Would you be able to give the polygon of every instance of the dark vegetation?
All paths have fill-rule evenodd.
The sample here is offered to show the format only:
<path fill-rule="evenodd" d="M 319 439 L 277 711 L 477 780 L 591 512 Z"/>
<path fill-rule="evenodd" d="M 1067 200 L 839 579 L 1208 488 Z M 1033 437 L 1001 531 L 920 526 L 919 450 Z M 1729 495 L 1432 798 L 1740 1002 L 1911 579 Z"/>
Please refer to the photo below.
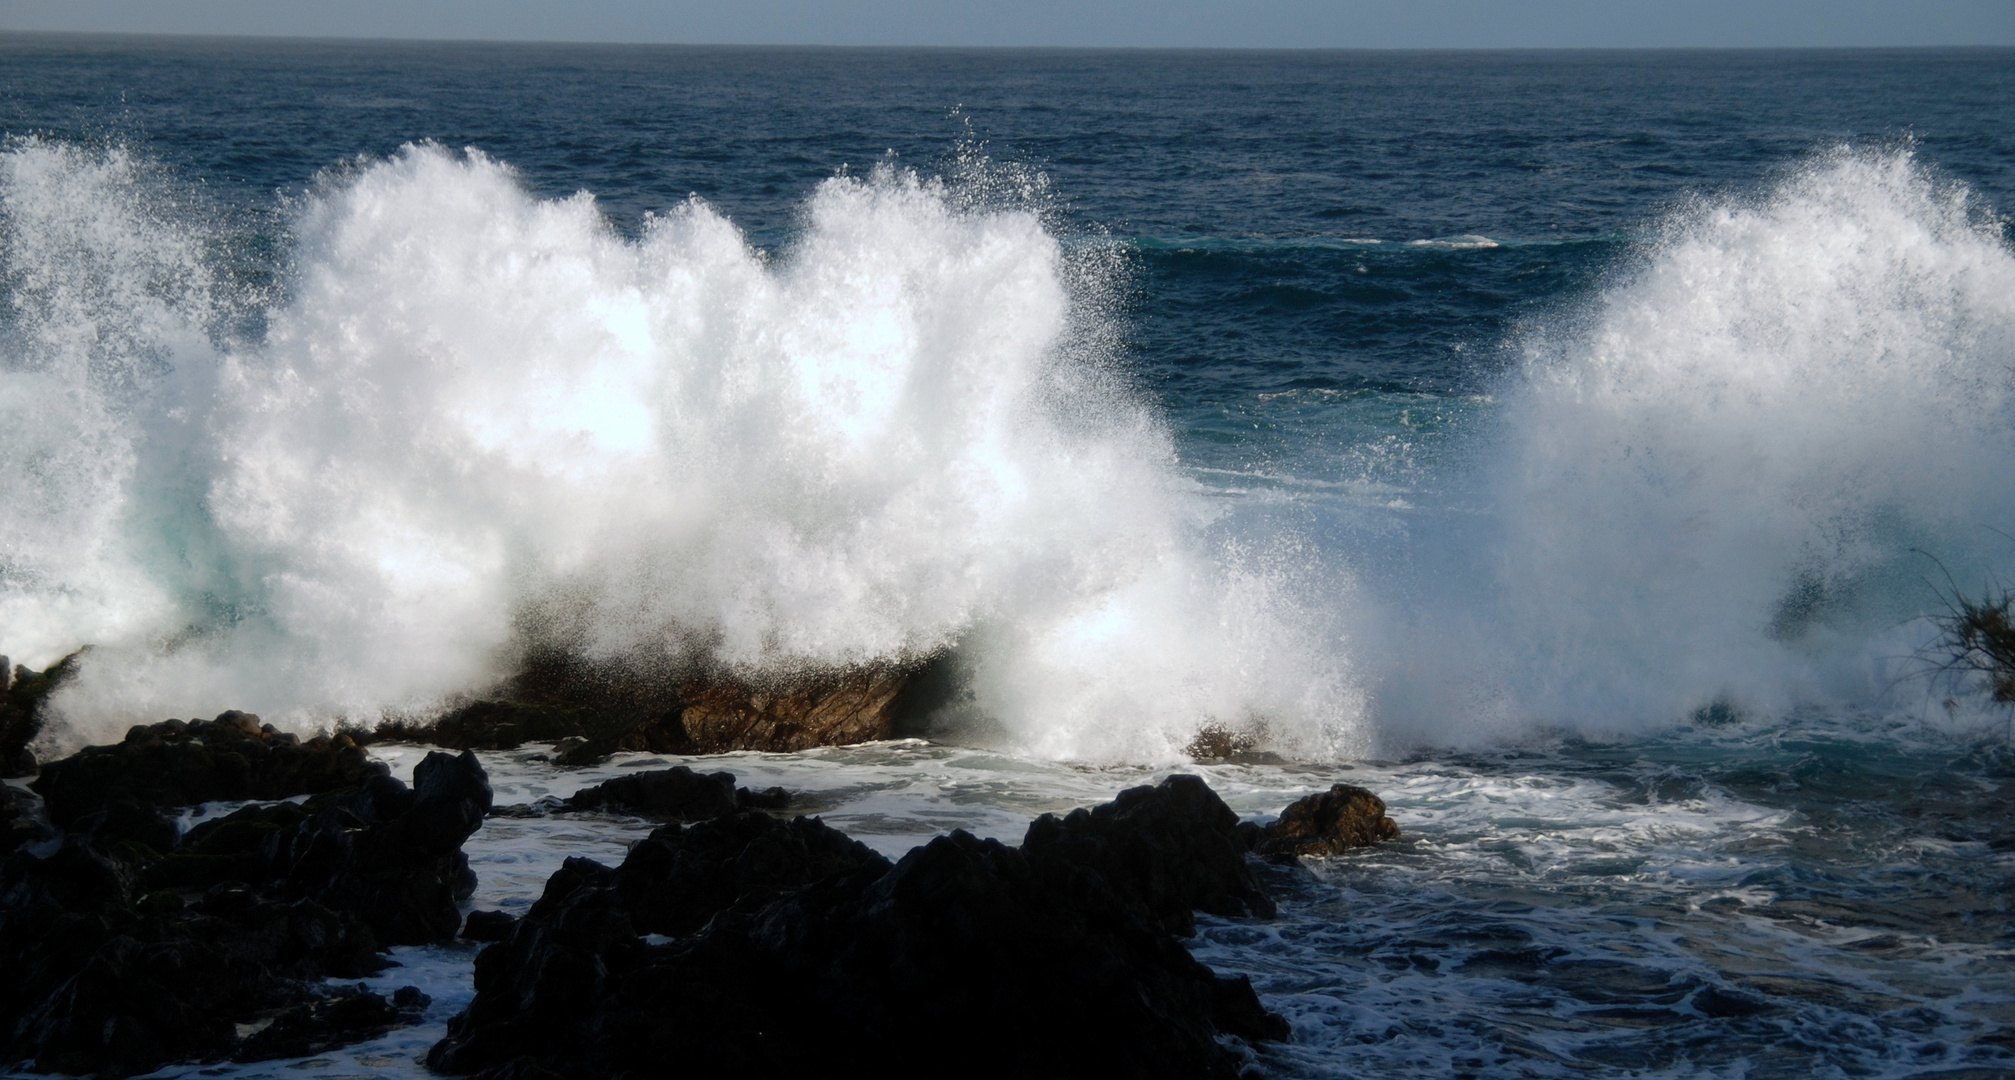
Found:
<path fill-rule="evenodd" d="M 2011 722 L 2015 722 L 2015 593 L 1999 583 L 1987 582 L 1976 597 L 1962 590 L 1942 563 L 1933 558 L 1944 577 L 1944 587 L 1932 586 L 1943 604 L 1943 611 L 1929 617 L 1940 633 L 1935 640 L 1919 648 L 1914 655 L 1916 668 L 1908 677 L 1923 678 L 1934 690 L 1942 686 L 1956 692 L 1973 687 L 1985 688 L 1993 702 L 2011 709 Z M 1956 698 L 1946 698 L 1948 709 L 1956 705 Z"/>
<path fill-rule="evenodd" d="M 1971 675 L 1984 681 L 1994 701 L 2006 705 L 2015 705 L 2015 595 L 2007 590 L 1990 586 L 1976 599 L 1955 592 L 1949 596 L 1946 612 L 1932 617 L 1942 632 L 1930 653 L 1938 673 Z"/>

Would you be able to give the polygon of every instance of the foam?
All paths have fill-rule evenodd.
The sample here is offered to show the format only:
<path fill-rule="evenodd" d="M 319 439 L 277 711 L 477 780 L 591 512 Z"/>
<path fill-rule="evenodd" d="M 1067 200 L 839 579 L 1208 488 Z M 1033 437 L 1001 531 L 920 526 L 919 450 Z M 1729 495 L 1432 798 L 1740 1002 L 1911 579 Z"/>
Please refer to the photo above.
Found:
<path fill-rule="evenodd" d="M 12 217 L 19 263 L 34 269 L 80 229 L 113 255 L 82 270 L 95 298 L 56 311 L 90 336 L 143 291 L 157 313 L 131 335 L 159 366 L 120 414 L 61 343 L 33 377 L 54 380 L 86 419 L 29 423 L 6 452 L 67 440 L 87 459 L 42 498 L 53 510 L 21 527 L 86 540 L 67 549 L 50 539 L 39 578 L 10 578 L 7 648 L 33 663 L 85 642 L 99 647 L 58 704 L 72 738 L 101 738 L 133 720 L 241 706 L 295 728 L 427 710 L 496 681 L 529 642 L 557 643 L 597 657 L 670 662 L 701 656 L 753 677 L 921 657 L 962 642 L 973 651 L 978 707 L 1004 741 L 1055 756 L 1169 758 L 1200 724 L 1265 722 L 1285 738 L 1332 749 L 1356 739 L 1362 703 L 1338 651 L 1305 633 L 1283 591 L 1297 568 L 1212 533 L 1215 512 L 1177 468 L 1168 432 L 1110 356 L 1110 245 L 1059 243 L 1035 207 L 1000 204 L 995 184 L 959 190 L 889 166 L 823 182 L 808 200 L 799 237 L 781 254 L 754 251 L 733 224 L 698 200 L 651 219 L 636 239 L 616 235 L 588 195 L 539 201 L 492 159 L 420 145 L 331 175 L 294 215 L 285 299 L 264 309 L 262 341 L 221 340 L 208 280 L 155 284 L 131 267 L 166 260 L 203 279 L 205 262 L 129 210 L 153 197 L 125 154 L 21 143 L 8 152 L 10 198 L 31 201 L 101 172 L 113 175 L 42 218 Z"/>
<path fill-rule="evenodd" d="M 2015 352 L 2015 265 L 1995 219 L 1962 185 L 1941 182 L 1909 152 L 1839 151 L 1803 164 L 1755 197 L 1701 198 L 1676 210 L 1588 305 L 1539 320 L 1515 342 L 1523 359 L 1498 393 L 1497 432 L 1472 444 L 1474 497 L 1487 513 L 1452 516 L 1423 554 L 1427 594 L 1381 689 L 1384 728 L 1430 739 L 1489 738 L 1538 721 L 1609 731 L 1678 720 L 1718 700 L 1772 714 L 1819 701 L 1855 707 L 1884 701 L 1928 628 L 1912 619 L 1935 609 L 1933 552 L 1966 588 L 2010 570 L 2015 549 L 2000 532 L 2015 522 L 2015 497 L 2005 480 L 2015 454 L 2010 392 Z"/>

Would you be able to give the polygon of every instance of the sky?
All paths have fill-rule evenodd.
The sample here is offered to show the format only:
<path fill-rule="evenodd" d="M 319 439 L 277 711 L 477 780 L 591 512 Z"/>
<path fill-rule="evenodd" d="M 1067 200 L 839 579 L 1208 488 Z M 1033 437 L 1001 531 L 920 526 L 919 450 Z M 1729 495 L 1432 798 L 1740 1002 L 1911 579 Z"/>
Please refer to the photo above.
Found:
<path fill-rule="evenodd" d="M 771 0 L 202 0 L 0 0 L 0 31 L 15 30 L 227 35 L 719 44 L 1140 47 L 1501 48 L 2015 45 L 2015 0 L 1248 0 Z"/>

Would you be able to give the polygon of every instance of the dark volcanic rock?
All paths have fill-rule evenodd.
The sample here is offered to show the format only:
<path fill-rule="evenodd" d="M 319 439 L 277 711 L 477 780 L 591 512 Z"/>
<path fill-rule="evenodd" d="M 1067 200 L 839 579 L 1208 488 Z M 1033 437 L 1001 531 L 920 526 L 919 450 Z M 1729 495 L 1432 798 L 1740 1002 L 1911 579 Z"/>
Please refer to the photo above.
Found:
<path fill-rule="evenodd" d="M 473 893 L 475 879 L 459 847 L 479 826 L 492 801 L 491 787 L 472 751 L 458 756 L 432 752 L 415 768 L 415 789 L 389 776 L 375 776 L 360 790 L 319 796 L 298 807 L 287 803 L 248 807 L 192 830 L 176 853 L 158 861 L 153 874 L 162 883 L 186 888 L 235 879 L 290 897 L 309 897 L 362 918 L 382 944 L 420 944 L 452 938 L 461 924 L 458 902 Z"/>
<path fill-rule="evenodd" d="M 360 993 L 326 998 L 319 980 L 365 976 L 386 967 L 379 945 L 446 940 L 460 925 L 457 904 L 475 885 L 460 847 L 491 807 L 491 788 L 473 755 L 430 754 L 416 770 L 413 789 L 330 739 L 304 749 L 239 712 L 211 722 L 137 727 L 122 747 L 95 748 L 45 769 L 40 784 L 68 832 L 53 850 L 18 844 L 0 870 L 0 1061 L 34 1061 L 36 1069 L 117 1077 L 148 1071 L 171 1061 L 239 1055 L 245 1060 L 312 1051 L 412 1021 L 419 1006 Z M 316 795 L 303 804 L 252 805 L 179 836 L 157 798 L 219 797 L 217 791 L 296 794 L 289 786 L 319 788 L 333 777 L 355 777 L 359 785 Z M 237 1027 L 280 1012 L 251 1042 L 240 1044 Z M 148 776 L 146 766 L 188 764 L 194 777 Z M 36 827 L 30 797 L 16 793 L 6 799 Z"/>
<path fill-rule="evenodd" d="M 417 1022 L 431 999 L 413 987 L 401 987 L 391 1001 L 359 984 L 338 989 L 325 998 L 290 1008 L 273 1017 L 271 1023 L 244 1041 L 232 1057 L 242 1063 L 313 1055 L 332 1048 L 382 1035 L 391 1029 Z"/>
<path fill-rule="evenodd" d="M 1140 900 L 1170 931 L 1186 937 L 1194 933 L 1194 909 L 1225 917 L 1249 916 L 1273 917 L 1276 907 L 1261 888 L 1244 856 L 1248 846 L 1238 831 L 1239 819 L 1199 777 L 1178 774 L 1153 787 L 1138 787 L 1121 792 L 1114 801 L 1089 810 L 1079 809 L 1062 819 L 1045 814 L 1030 825 L 1022 849 L 1031 855 L 1052 854 L 1092 869 Z"/>
<path fill-rule="evenodd" d="M 38 814 L 39 800 L 29 792 L 0 783 L 0 859 L 23 846 L 54 836 L 54 831 L 41 821 Z"/>
<path fill-rule="evenodd" d="M 579 661 L 548 657 L 532 662 L 499 699 L 477 701 L 453 711 L 430 724 L 386 724 L 359 738 L 405 740 L 457 748 L 510 749 L 528 742 L 566 743 L 555 761 L 566 766 L 591 765 L 619 751 L 695 754 L 748 750 L 784 751 L 877 740 L 922 732 L 930 715 L 957 694 L 952 659 L 943 655 L 923 663 L 811 674 L 779 683 L 758 685 L 725 677 L 690 678 L 669 682 L 616 668 L 593 668 Z"/>
<path fill-rule="evenodd" d="M 346 738 L 299 743 L 293 736 L 264 731 L 252 714 L 228 712 L 211 721 L 171 722 L 133 727 L 120 745 L 88 747 L 68 758 L 46 765 L 31 787 L 44 798 L 50 820 L 60 828 L 73 829 L 83 817 L 121 800 L 161 808 L 188 806 L 210 801 L 273 800 L 357 786 L 386 770 Z"/>
<path fill-rule="evenodd" d="M 73 837 L 46 859 L 18 851 L 0 866 L 0 968 L 9 974 L 0 984 L 0 1060 L 32 1060 L 38 1070 L 120 1077 L 150 1070 L 169 1061 L 228 1053 L 236 1037 L 235 1021 L 301 998 L 312 981 L 324 976 L 357 977 L 384 967 L 371 934 L 358 920 L 310 901 L 274 902 L 242 889 L 217 889 L 193 906 L 171 891 L 143 892 L 143 871 L 121 855 L 102 854 Z"/>
<path fill-rule="evenodd" d="M 75 673 L 86 653 L 81 650 L 66 657 L 39 673 L 22 666 L 8 670 L 6 657 L 0 657 L 0 718 L 0 777 L 16 777 L 34 775 L 38 766 L 28 745 L 43 727 L 43 709 L 51 693 Z"/>
<path fill-rule="evenodd" d="M 1277 821 L 1267 826 L 1255 847 L 1265 854 L 1325 856 L 1398 838 L 1400 829 L 1386 814 L 1384 801 L 1365 788 L 1338 783 L 1327 792 L 1308 796 L 1288 806 Z"/>
<path fill-rule="evenodd" d="M 626 811 L 660 820 L 697 821 L 733 813 L 739 809 L 780 809 L 788 805 L 789 796 L 781 787 L 759 792 L 735 788 L 733 774 L 722 772 L 700 774 L 683 765 L 667 769 L 644 771 L 616 778 L 576 793 L 566 801 L 570 809 L 583 810 L 606 809 Z"/>
<path fill-rule="evenodd" d="M 1206 901 L 1227 911 L 1272 910 L 1233 844 L 1235 817 L 1195 778 L 1176 778 L 1091 811 L 1031 826 L 1042 839 L 1019 850 L 960 832 L 932 841 L 894 865 L 817 821 L 744 813 L 658 830 L 617 868 L 570 859 L 508 939 L 478 956 L 475 1000 L 428 1058 L 437 1071 L 498 1077 L 600 1077 L 656 1073 L 675 1060 L 681 1069 L 760 1076 L 802 1072 L 940 1075 L 950 1062 L 978 1076 L 1233 1077 L 1240 1059 L 1219 1038 L 1284 1039 L 1286 1023 L 1263 1009 L 1245 979 L 1218 979 L 1167 932 L 1179 904 Z M 1013 1035 L 974 1047 L 974 1024 Z"/>
<path fill-rule="evenodd" d="M 505 940 L 518 920 L 504 911 L 490 910 L 470 911 L 464 921 L 461 934 L 463 940 L 487 943 Z"/>

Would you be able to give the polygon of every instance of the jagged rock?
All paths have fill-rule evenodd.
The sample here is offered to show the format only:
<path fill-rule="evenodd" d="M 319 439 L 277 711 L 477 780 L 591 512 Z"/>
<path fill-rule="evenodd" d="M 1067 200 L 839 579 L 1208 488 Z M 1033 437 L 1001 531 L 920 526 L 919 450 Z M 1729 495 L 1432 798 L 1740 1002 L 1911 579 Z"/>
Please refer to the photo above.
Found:
<path fill-rule="evenodd" d="M 0 859 L 23 846 L 50 838 L 55 833 L 38 818 L 39 799 L 29 792 L 9 785 L 0 784 Z"/>
<path fill-rule="evenodd" d="M 917 849 L 895 865 L 817 821 L 743 813 L 657 830 L 616 868 L 570 858 L 507 940 L 478 956 L 475 1000 L 428 1057 L 436 1071 L 502 1078 L 597 1077 L 661 1071 L 667 1061 L 695 1071 L 767 1075 L 801 1072 L 939 1075 L 948 1060 L 982 1076 L 1233 1077 L 1240 1059 L 1219 1038 L 1284 1039 L 1286 1022 L 1264 1011 L 1245 979 L 1218 979 L 1168 932 L 1171 908 L 1193 894 L 1230 909 L 1271 910 L 1252 878 L 1229 869 L 1233 816 L 1200 782 L 1187 778 L 1128 793 L 1104 808 L 1031 827 L 1046 838 L 1022 851 L 958 832 Z M 971 1034 L 975 1016 L 1018 1037 L 990 1041 L 976 1057 Z"/>
<path fill-rule="evenodd" d="M 5 657 L 0 657 L 0 682 L 5 684 L 0 689 L 0 777 L 18 777 L 32 775 L 37 771 L 37 761 L 27 746 L 42 729 L 44 707 L 50 695 L 76 672 L 88 650 L 79 650 L 38 673 L 23 666 L 7 670 Z"/>
<path fill-rule="evenodd" d="M 789 795 L 778 787 L 759 792 L 734 787 L 735 775 L 725 772 L 702 774 L 682 765 L 667 769 L 646 771 L 622 776 L 579 791 L 565 802 L 574 810 L 617 809 L 660 820 L 697 821 L 733 813 L 739 809 L 780 809 L 788 805 Z"/>
<path fill-rule="evenodd" d="M 461 934 L 463 940 L 487 943 L 505 940 L 518 920 L 503 911 L 489 910 L 470 911 L 464 921 Z"/>
<path fill-rule="evenodd" d="M 319 980 L 370 975 L 386 966 L 379 945 L 450 939 L 461 922 L 457 904 L 475 885 L 460 847 L 491 809 L 492 791 L 475 755 L 428 754 L 409 788 L 342 740 L 319 739 L 304 748 L 245 713 L 226 713 L 215 721 L 137 726 L 120 747 L 92 748 L 45 771 L 38 784 L 68 832 L 53 851 L 17 844 L 0 868 L 0 1061 L 32 1060 L 40 1070 L 122 1077 L 180 1060 L 240 1055 L 246 1060 L 311 1051 L 413 1021 L 424 1003 L 416 990 L 388 1006 L 374 994 L 323 1000 Z M 251 805 L 181 836 L 154 798 L 179 801 L 224 790 L 295 794 L 288 785 L 318 787 L 332 777 L 355 777 L 359 785 L 315 795 L 304 804 Z M 33 818 L 33 797 L 7 788 L 9 822 Z M 237 1027 L 279 1010 L 281 1014 L 250 1043 L 239 1045 Z M 195 776 L 147 776 L 148 763 L 188 764 Z"/>
<path fill-rule="evenodd" d="M 795 751 L 823 745 L 842 745 L 890 738 L 895 728 L 891 707 L 906 686 L 908 673 L 896 669 L 874 669 L 812 679 L 769 690 L 732 681 L 690 682 L 679 687 L 684 706 L 679 719 L 695 753 L 716 753 L 737 750 Z"/>
<path fill-rule="evenodd" d="M 508 689 L 509 697 L 468 703 L 429 724 L 387 723 L 361 739 L 413 741 L 455 748 L 508 749 L 533 741 L 562 743 L 556 762 L 568 767 L 594 764 L 619 751 L 694 754 L 747 750 L 784 751 L 877 740 L 920 732 L 931 714 L 956 694 L 952 658 L 943 655 L 923 663 L 811 674 L 778 684 L 757 685 L 725 677 L 687 678 L 674 684 L 615 668 L 590 668 L 580 662 L 548 658 L 534 663 Z"/>
<path fill-rule="evenodd" d="M 430 998 L 414 987 L 401 987 L 390 1001 L 361 984 L 339 988 L 320 1000 L 295 1006 L 278 1014 L 269 1024 L 240 1044 L 232 1059 L 243 1064 L 290 1057 L 306 1057 L 335 1047 L 379 1036 L 394 1028 L 417 1022 Z"/>
<path fill-rule="evenodd" d="M 383 944 L 421 944 L 453 938 L 461 923 L 458 902 L 472 894 L 476 882 L 460 847 L 479 826 L 493 799 L 487 778 L 472 751 L 458 756 L 432 752 L 415 768 L 416 787 L 410 789 L 395 778 L 378 774 L 359 791 L 321 795 L 301 806 L 285 803 L 245 808 L 192 830 L 177 853 L 157 861 L 155 879 L 180 887 L 197 887 L 221 880 L 244 881 L 288 896 L 309 897 L 362 918 Z"/>
<path fill-rule="evenodd" d="M 149 1071 L 169 1061 L 227 1054 L 236 1036 L 235 1022 L 300 999 L 321 976 L 358 977 L 384 967 L 370 933 L 358 920 L 305 899 L 284 904 L 255 896 L 243 888 L 214 890 L 193 906 L 172 892 L 144 892 L 142 871 L 118 855 L 100 853 L 74 836 L 45 860 L 20 850 L 0 865 L 0 968 L 9 974 L 0 984 L 0 1060 L 33 1060 L 37 1070 L 119 1077 Z"/>
<path fill-rule="evenodd" d="M 209 801 L 274 800 L 356 786 L 385 771 L 385 765 L 369 761 L 363 751 L 347 738 L 313 740 L 306 744 L 263 730 L 256 716 L 233 711 L 212 720 L 186 723 L 176 720 L 131 728 L 120 745 L 87 747 L 68 758 L 45 765 L 31 788 L 43 797 L 51 822 L 64 829 L 74 828 L 83 817 L 121 800 L 159 808 L 187 806 Z"/>
<path fill-rule="evenodd" d="M 1397 838 L 1400 829 L 1387 815 L 1383 800 L 1365 788 L 1338 783 L 1327 792 L 1308 796 L 1288 806 L 1276 821 L 1266 827 L 1255 848 L 1266 854 L 1302 856 L 1327 856 Z"/>
<path fill-rule="evenodd" d="M 1114 801 L 1089 810 L 1079 809 L 1060 819 L 1047 813 L 1031 824 L 1022 845 L 1030 855 L 1052 854 L 1085 866 L 1138 897 L 1169 931 L 1186 937 L 1194 933 L 1194 910 L 1227 917 L 1249 916 L 1272 917 L 1276 910 L 1244 858 L 1248 846 L 1237 833 L 1238 818 L 1199 777 L 1175 774 L 1153 787 L 1137 787 L 1121 792 Z"/>

